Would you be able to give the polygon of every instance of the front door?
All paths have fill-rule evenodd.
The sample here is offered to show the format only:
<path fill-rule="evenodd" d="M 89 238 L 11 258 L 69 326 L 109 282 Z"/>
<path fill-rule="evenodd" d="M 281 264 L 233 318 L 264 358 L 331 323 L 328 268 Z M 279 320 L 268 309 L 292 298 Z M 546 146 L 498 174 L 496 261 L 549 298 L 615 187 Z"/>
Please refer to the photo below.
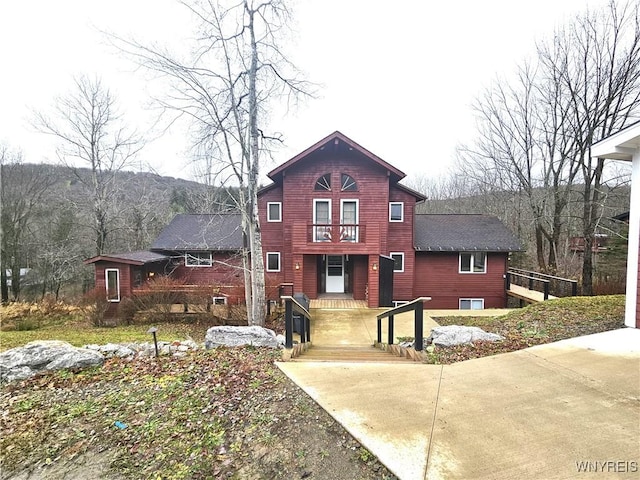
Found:
<path fill-rule="evenodd" d="M 344 293 L 344 257 L 341 255 L 328 255 L 326 265 L 326 293 Z"/>

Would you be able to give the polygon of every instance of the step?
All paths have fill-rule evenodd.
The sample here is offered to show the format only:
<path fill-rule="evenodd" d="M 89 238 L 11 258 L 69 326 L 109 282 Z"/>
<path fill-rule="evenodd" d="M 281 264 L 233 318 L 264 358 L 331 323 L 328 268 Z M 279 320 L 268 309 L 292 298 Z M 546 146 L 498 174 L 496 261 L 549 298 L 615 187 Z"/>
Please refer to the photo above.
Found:
<path fill-rule="evenodd" d="M 354 346 L 336 345 L 334 346 L 313 346 L 302 355 L 294 359 L 294 361 L 315 361 L 338 362 L 367 362 L 390 363 L 416 363 L 409 359 L 397 356 L 379 349 L 372 346 Z"/>

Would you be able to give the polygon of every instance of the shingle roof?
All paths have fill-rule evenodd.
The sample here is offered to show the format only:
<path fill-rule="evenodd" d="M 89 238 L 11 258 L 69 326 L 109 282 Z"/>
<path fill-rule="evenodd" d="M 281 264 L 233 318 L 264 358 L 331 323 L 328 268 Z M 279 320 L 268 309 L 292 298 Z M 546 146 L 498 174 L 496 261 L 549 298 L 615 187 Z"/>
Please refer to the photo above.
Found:
<path fill-rule="evenodd" d="M 167 256 L 155 252 L 145 251 L 137 251 L 132 252 L 109 254 L 105 254 L 88 259 L 83 263 L 87 264 L 94 263 L 98 261 L 108 261 L 131 264 L 140 265 L 157 262 L 169 259 Z"/>
<path fill-rule="evenodd" d="M 497 217 L 487 215 L 429 214 L 415 214 L 414 233 L 415 246 L 417 251 L 477 251 L 501 252 L 518 251 L 522 249 L 520 243 Z"/>
<path fill-rule="evenodd" d="M 220 251 L 235 250 L 242 248 L 241 216 L 237 214 L 178 214 L 173 219 L 163 230 L 159 235 L 152 246 L 152 250 L 177 251 L 191 250 L 196 251 L 207 251 L 216 250 Z"/>

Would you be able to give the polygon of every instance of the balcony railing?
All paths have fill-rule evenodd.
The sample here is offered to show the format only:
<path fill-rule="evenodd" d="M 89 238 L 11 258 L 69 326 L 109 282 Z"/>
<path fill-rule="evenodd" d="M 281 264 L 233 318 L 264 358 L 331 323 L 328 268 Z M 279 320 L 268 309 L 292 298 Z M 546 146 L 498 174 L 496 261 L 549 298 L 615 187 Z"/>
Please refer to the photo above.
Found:
<path fill-rule="evenodd" d="M 311 224 L 308 230 L 308 242 L 317 243 L 325 242 L 330 243 L 363 243 L 365 240 L 364 236 L 365 232 L 364 226 L 357 224 Z"/>

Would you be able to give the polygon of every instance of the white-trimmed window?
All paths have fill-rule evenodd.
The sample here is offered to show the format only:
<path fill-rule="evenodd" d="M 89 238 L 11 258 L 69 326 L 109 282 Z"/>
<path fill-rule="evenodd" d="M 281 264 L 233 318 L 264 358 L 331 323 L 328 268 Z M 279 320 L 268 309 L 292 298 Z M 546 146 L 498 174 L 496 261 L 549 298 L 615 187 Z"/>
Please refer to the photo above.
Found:
<path fill-rule="evenodd" d="M 313 199 L 313 214 L 314 232 L 313 234 L 314 242 L 332 242 L 332 233 L 331 222 L 332 218 L 331 199 Z"/>
<path fill-rule="evenodd" d="M 227 305 L 227 297 L 223 296 L 213 296 L 212 299 L 212 305 Z"/>
<path fill-rule="evenodd" d="M 486 252 L 462 252 L 459 256 L 459 273 L 486 273 L 487 269 L 487 257 Z"/>
<path fill-rule="evenodd" d="M 389 222 L 404 222 L 404 202 L 389 202 Z"/>
<path fill-rule="evenodd" d="M 266 272 L 280 272 L 281 268 L 280 259 L 280 252 L 266 252 Z"/>
<path fill-rule="evenodd" d="M 267 202 L 267 222 L 282 222 L 282 206 L 281 202 Z"/>
<path fill-rule="evenodd" d="M 404 272 L 404 260 L 405 254 L 402 252 L 391 252 L 389 257 L 393 258 L 394 262 L 394 268 L 393 272 L 400 273 Z"/>
<path fill-rule="evenodd" d="M 484 298 L 459 298 L 459 310 L 484 310 Z"/>
<path fill-rule="evenodd" d="M 190 267 L 211 267 L 213 264 L 212 252 L 185 252 L 185 266 Z"/>
<path fill-rule="evenodd" d="M 120 302 L 120 290 L 119 273 L 119 269 L 105 269 L 105 279 L 107 302 Z"/>

